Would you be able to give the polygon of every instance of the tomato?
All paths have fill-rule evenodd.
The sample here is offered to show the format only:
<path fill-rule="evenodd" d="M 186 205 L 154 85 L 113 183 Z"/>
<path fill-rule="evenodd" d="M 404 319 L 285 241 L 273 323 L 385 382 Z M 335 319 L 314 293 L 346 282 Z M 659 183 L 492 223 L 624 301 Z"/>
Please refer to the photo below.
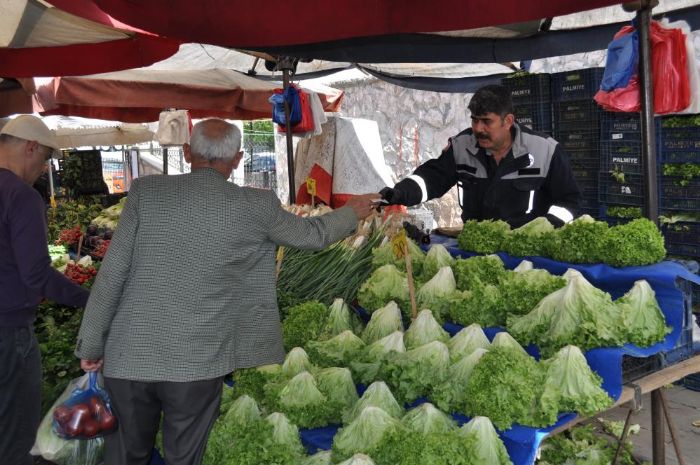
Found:
<path fill-rule="evenodd" d="M 55 408 L 53 415 L 53 418 L 61 425 L 65 424 L 69 420 L 71 416 L 71 410 L 67 407 L 62 405 Z"/>
<path fill-rule="evenodd" d="M 72 414 L 69 420 L 65 425 L 64 430 L 68 436 L 73 437 L 79 436 L 82 434 L 85 421 L 90 418 L 90 410 L 87 404 L 78 404 L 72 407 L 71 412 Z"/>
<path fill-rule="evenodd" d="M 106 408 L 102 400 L 97 396 L 92 396 L 89 401 L 89 406 L 92 414 L 95 419 L 99 420 L 106 412 Z"/>
<path fill-rule="evenodd" d="M 99 426 L 101 432 L 107 432 L 111 431 L 116 427 L 117 423 L 117 419 L 109 410 L 105 409 L 105 412 L 99 420 Z"/>
<path fill-rule="evenodd" d="M 99 423 L 91 418 L 89 418 L 84 421 L 82 432 L 82 436 L 89 438 L 96 436 L 100 430 L 100 426 Z"/>

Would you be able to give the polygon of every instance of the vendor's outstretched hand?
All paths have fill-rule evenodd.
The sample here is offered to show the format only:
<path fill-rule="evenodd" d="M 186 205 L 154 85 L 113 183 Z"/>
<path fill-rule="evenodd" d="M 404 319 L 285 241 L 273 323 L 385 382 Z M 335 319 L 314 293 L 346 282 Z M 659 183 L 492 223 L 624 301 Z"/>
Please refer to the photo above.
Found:
<path fill-rule="evenodd" d="M 379 194 L 365 194 L 361 195 L 357 195 L 350 198 L 345 205 L 350 206 L 354 211 L 358 219 L 363 219 L 369 216 L 373 211 L 381 198 Z"/>
<path fill-rule="evenodd" d="M 403 200 L 403 194 L 400 190 L 395 188 L 385 187 L 379 193 L 384 200 L 385 200 L 387 205 L 401 205 Z"/>
<path fill-rule="evenodd" d="M 102 367 L 103 363 L 103 359 L 91 360 L 85 359 L 81 359 L 80 365 L 82 369 L 86 372 L 91 372 L 98 371 Z"/>

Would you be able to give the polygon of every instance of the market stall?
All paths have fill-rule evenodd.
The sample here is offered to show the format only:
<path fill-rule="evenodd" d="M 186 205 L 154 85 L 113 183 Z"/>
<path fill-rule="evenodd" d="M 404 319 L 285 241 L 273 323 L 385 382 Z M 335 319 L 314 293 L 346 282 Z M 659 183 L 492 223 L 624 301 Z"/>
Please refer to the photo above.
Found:
<path fill-rule="evenodd" d="M 678 279 L 699 284 L 698 277 L 677 264 L 660 262 L 666 255 L 661 236 L 653 222 L 640 220 L 628 229 L 616 229 L 607 239 L 608 224 L 594 221 L 591 232 L 605 232 L 590 241 L 610 252 L 599 259 L 590 254 L 582 260 L 566 260 L 560 255 L 506 253 L 500 244 L 492 250 L 475 249 L 467 244 L 433 235 L 431 250 L 444 247 L 450 256 L 445 266 L 434 263 L 426 270 L 427 255 L 412 243 L 408 259 L 404 248 L 380 243 L 391 227 L 376 219 L 365 238 L 312 255 L 287 251 L 278 255 L 279 283 L 289 301 L 280 304 L 285 314 L 285 342 L 289 351 L 285 365 L 239 371 L 226 390 L 222 419 L 215 425 L 205 460 L 212 464 L 232 459 L 241 463 L 280 462 L 338 463 L 361 452 L 372 456 L 377 465 L 435 458 L 481 464 L 532 464 L 541 441 L 581 419 L 628 399 L 630 389 L 625 387 L 625 360 L 635 359 L 656 361 L 637 383 L 654 393 L 656 462 L 663 463 L 661 394 L 656 389 L 697 369 L 698 357 L 670 366 L 692 354 L 692 317 L 688 305 L 689 289 L 677 286 Z M 517 279 L 523 257 L 552 287 L 544 287 L 539 294 L 526 296 L 528 304 L 515 316 L 504 310 L 501 284 Z M 642 122 L 647 173 L 646 215 L 656 220 L 654 200 L 655 172 L 651 98 L 646 94 Z M 594 296 L 593 302 L 617 317 L 601 324 L 608 332 L 597 332 L 597 321 L 582 319 L 584 305 L 576 304 L 576 317 L 560 309 L 569 307 L 560 301 L 580 288 Z M 580 377 L 583 388 L 564 392 L 551 367 L 559 367 L 565 374 Z M 534 319 L 544 313 L 534 336 L 510 321 Z M 514 399 L 524 394 L 548 416 L 542 419 Z M 326 274 L 333 263 L 332 285 L 321 290 L 314 278 Z M 495 269 L 500 277 L 482 286 L 471 281 L 470 272 L 484 279 Z M 482 346 L 464 353 L 456 350 L 473 336 Z M 356 297 L 364 311 L 334 302 L 341 292 L 348 304 Z M 441 294 L 435 283 L 452 274 L 451 289 Z M 628 322 L 651 321 L 636 334 L 623 327 Z M 315 462 L 304 454 L 304 450 L 331 449 L 331 455 L 321 452 Z M 498 263 L 491 259 L 468 261 L 475 254 L 497 253 Z M 265 457 L 250 453 L 263 443 L 272 444 Z M 374 288 L 374 274 L 384 274 L 390 284 Z M 502 311 L 503 321 L 491 322 L 485 310 Z M 508 371 L 522 375 L 522 367 L 532 369 L 531 376 L 510 376 Z M 566 338 L 558 334 L 558 325 L 567 327 Z M 473 401 L 452 398 L 473 393 Z M 547 308 L 542 302 L 555 302 L 561 307 Z M 579 243 L 569 243 L 570 249 L 579 248 Z M 546 389 L 538 392 L 535 380 Z M 625 321 L 625 312 L 636 316 Z M 106 212 L 101 217 L 114 221 Z M 416 309 L 415 299 L 424 305 Z M 580 349 L 566 349 L 575 343 Z"/>

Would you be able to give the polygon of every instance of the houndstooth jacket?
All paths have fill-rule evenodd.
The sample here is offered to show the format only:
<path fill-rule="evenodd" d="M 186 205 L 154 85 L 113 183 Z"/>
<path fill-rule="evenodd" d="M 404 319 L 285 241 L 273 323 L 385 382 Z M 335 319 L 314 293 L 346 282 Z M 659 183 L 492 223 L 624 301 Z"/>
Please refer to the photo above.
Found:
<path fill-rule="evenodd" d="M 352 233 L 356 229 L 357 217 L 349 206 L 319 217 L 301 218 L 284 210 L 274 192 L 237 186 L 212 169 L 199 169 L 188 174 L 176 176 L 150 176 L 134 180 L 116 231 L 92 289 L 80 329 L 75 353 L 81 359 L 104 359 L 104 376 L 129 380 L 183 382 L 216 378 L 240 368 L 282 362 L 284 355 L 280 322 L 276 299 L 275 254 L 277 245 L 306 249 L 321 249 Z"/>

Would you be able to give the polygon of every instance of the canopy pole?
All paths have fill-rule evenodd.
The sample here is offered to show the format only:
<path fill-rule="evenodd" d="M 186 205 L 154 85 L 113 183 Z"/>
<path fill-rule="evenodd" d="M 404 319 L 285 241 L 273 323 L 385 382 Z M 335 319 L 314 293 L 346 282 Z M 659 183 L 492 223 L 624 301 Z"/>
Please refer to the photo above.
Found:
<path fill-rule="evenodd" d="M 290 121 L 290 109 L 287 100 L 284 98 L 284 105 L 286 128 L 285 134 L 286 138 L 287 158 L 289 193 L 289 205 L 296 203 L 295 172 L 293 154 L 293 143 L 291 126 Z M 290 85 L 290 70 L 284 67 L 283 72 L 283 86 L 285 93 Z"/>
<path fill-rule="evenodd" d="M 168 150 L 167 146 L 162 148 L 163 162 L 163 174 L 167 175 L 168 173 Z"/>
<path fill-rule="evenodd" d="M 290 110 L 288 102 L 285 97 L 284 104 L 285 120 L 287 124 L 285 133 L 286 137 L 287 153 L 288 181 L 289 185 L 289 205 L 293 205 L 296 201 L 295 174 L 293 154 L 293 143 L 291 126 L 290 121 Z M 290 81 L 296 67 L 296 59 L 289 57 L 279 57 L 275 65 L 275 70 L 282 70 L 283 74 L 283 88 L 286 96 Z"/>
<path fill-rule="evenodd" d="M 651 10 L 654 6 L 653 2 L 646 1 L 643 7 L 637 13 L 637 26 L 639 30 L 639 48 L 640 82 L 642 93 L 642 155 L 644 162 L 644 194 L 647 218 L 659 226 L 659 192 L 657 186 L 656 153 L 656 138 L 654 120 L 654 84 L 651 69 L 651 42 L 649 36 L 649 29 L 651 22 Z"/>
<path fill-rule="evenodd" d="M 651 11 L 654 6 L 658 5 L 658 0 L 643 0 L 636 14 L 637 26 L 639 33 L 639 54 L 641 101 L 642 147 L 642 155 L 645 177 L 644 176 L 645 210 L 646 216 L 658 226 L 658 218 L 659 214 L 658 203 L 656 150 L 654 112 L 654 97 L 653 80 L 651 64 L 651 50 L 650 35 Z"/>

